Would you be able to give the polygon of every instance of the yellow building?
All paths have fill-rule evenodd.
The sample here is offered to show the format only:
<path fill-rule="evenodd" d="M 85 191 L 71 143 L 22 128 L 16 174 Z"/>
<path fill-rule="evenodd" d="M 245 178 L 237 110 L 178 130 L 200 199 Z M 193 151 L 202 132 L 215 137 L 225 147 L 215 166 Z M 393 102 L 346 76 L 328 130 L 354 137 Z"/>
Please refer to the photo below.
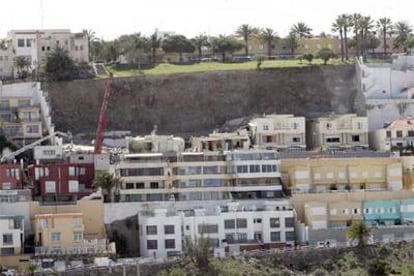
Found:
<path fill-rule="evenodd" d="M 402 175 L 403 170 L 401 160 L 392 158 L 319 158 L 315 159 L 283 159 L 281 163 L 281 168 L 285 181 L 285 185 L 294 193 L 308 193 L 339 192 L 353 190 L 400 190 L 403 188 Z"/>

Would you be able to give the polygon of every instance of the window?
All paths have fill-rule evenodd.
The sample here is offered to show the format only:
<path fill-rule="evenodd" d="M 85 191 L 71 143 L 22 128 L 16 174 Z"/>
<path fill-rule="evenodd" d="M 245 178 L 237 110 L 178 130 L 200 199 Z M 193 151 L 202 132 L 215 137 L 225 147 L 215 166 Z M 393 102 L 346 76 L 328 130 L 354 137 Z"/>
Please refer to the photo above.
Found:
<path fill-rule="evenodd" d="M 226 241 L 229 243 L 231 243 L 234 239 L 234 233 L 226 233 L 225 236 Z"/>
<path fill-rule="evenodd" d="M 326 129 L 331 129 L 332 127 L 331 123 L 326 123 Z"/>
<path fill-rule="evenodd" d="M 25 40 L 23 39 L 18 39 L 17 41 L 17 45 L 20 49 L 21 48 L 25 47 Z"/>
<path fill-rule="evenodd" d="M 295 239 L 295 233 L 291 231 L 289 232 L 287 232 L 285 233 L 286 237 L 286 241 L 294 241 Z"/>
<path fill-rule="evenodd" d="M 218 233 L 218 225 L 216 224 L 199 224 L 198 227 L 198 233 L 201 234 L 205 234 Z"/>
<path fill-rule="evenodd" d="M 158 189 L 159 187 L 159 183 L 157 182 L 151 182 L 150 184 L 150 188 L 153 189 Z"/>
<path fill-rule="evenodd" d="M 164 225 L 164 233 L 167 234 L 174 234 L 175 232 L 175 226 L 173 225 Z"/>
<path fill-rule="evenodd" d="M 8 233 L 7 234 L 3 234 L 3 245 L 12 245 L 13 243 L 13 234 L 9 233 L 11 234 Z"/>
<path fill-rule="evenodd" d="M 330 138 L 326 138 L 326 142 L 329 143 L 338 143 L 340 142 L 340 138 L 338 137 L 328 137 Z"/>
<path fill-rule="evenodd" d="M 56 155 L 56 151 L 54 150 L 43 150 L 42 153 L 43 155 L 50 156 L 54 156 Z"/>
<path fill-rule="evenodd" d="M 263 174 L 265 172 L 276 172 L 277 170 L 277 166 L 275 165 L 262 165 L 262 170 Z"/>
<path fill-rule="evenodd" d="M 79 48 L 81 52 L 83 49 L 83 45 L 80 45 Z"/>
<path fill-rule="evenodd" d="M 280 232 L 270 232 L 270 239 L 272 242 L 276 242 L 280 241 Z"/>
<path fill-rule="evenodd" d="M 220 172 L 220 167 L 218 166 L 204 166 L 203 169 L 203 174 L 219 174 Z"/>
<path fill-rule="evenodd" d="M 37 125 L 27 125 L 26 128 L 26 132 L 29 133 L 39 133 L 39 126 Z"/>
<path fill-rule="evenodd" d="M 251 173 L 260 173 L 260 165 L 251 165 L 249 166 L 250 172 Z"/>
<path fill-rule="evenodd" d="M 77 45 L 75 47 L 75 51 L 79 51 L 77 50 L 79 49 Z"/>
<path fill-rule="evenodd" d="M 165 248 L 168 249 L 175 249 L 175 239 L 166 239 L 165 242 Z"/>
<path fill-rule="evenodd" d="M 396 131 L 396 136 L 400 138 L 403 137 L 403 132 L 399 130 L 400 131 Z"/>
<path fill-rule="evenodd" d="M 237 233 L 237 240 L 240 241 L 247 241 L 247 233 Z"/>
<path fill-rule="evenodd" d="M 71 166 L 68 168 L 68 172 L 69 176 L 75 176 L 76 175 L 76 171 L 75 167 Z"/>
<path fill-rule="evenodd" d="M 45 192 L 48 193 L 56 193 L 56 185 L 55 181 L 45 181 Z"/>
<path fill-rule="evenodd" d="M 280 227 L 280 219 L 278 218 L 270 218 L 270 227 Z"/>
<path fill-rule="evenodd" d="M 74 193 L 79 192 L 79 185 L 78 180 L 69 180 L 69 191 L 70 193 Z"/>
<path fill-rule="evenodd" d="M 136 188 L 139 189 L 144 189 L 145 187 L 145 183 L 136 183 Z"/>
<path fill-rule="evenodd" d="M 263 130 L 265 131 L 269 130 L 269 126 L 267 125 L 263 125 Z"/>
<path fill-rule="evenodd" d="M 42 46 L 41 49 L 44 53 L 45 50 L 45 46 Z"/>
<path fill-rule="evenodd" d="M 82 241 L 83 239 L 83 233 L 81 232 L 74 232 L 73 235 L 73 240 L 76 241 Z"/>
<path fill-rule="evenodd" d="M 285 227 L 294 227 L 295 221 L 293 217 L 286 217 L 285 220 Z"/>
<path fill-rule="evenodd" d="M 121 168 L 120 173 L 122 177 L 133 176 L 160 176 L 164 175 L 164 171 L 163 168 L 133 168 L 129 169 L 122 169 Z"/>
<path fill-rule="evenodd" d="M 46 47 L 47 51 L 50 51 L 50 46 L 48 46 Z"/>
<path fill-rule="evenodd" d="M 248 173 L 248 167 L 247 165 L 243 165 L 241 166 L 237 166 L 237 173 Z"/>
<path fill-rule="evenodd" d="M 46 219 L 40 219 L 39 218 L 38 225 L 41 229 L 48 228 L 48 223 Z"/>
<path fill-rule="evenodd" d="M 146 227 L 146 231 L 147 235 L 156 235 L 157 233 L 157 226 L 155 225 L 147 225 Z"/>
<path fill-rule="evenodd" d="M 30 48 L 31 46 L 32 48 L 32 39 L 26 39 L 26 47 Z"/>
<path fill-rule="evenodd" d="M 237 228 L 247 228 L 247 219 L 237 219 L 237 223 L 235 224 L 237 224 Z"/>
<path fill-rule="evenodd" d="M 230 219 L 228 220 L 224 220 L 224 228 L 227 229 L 234 229 L 235 227 L 235 221 L 234 219 Z"/>
<path fill-rule="evenodd" d="M 360 136 L 358 135 L 352 135 L 352 142 L 360 142 Z"/>
<path fill-rule="evenodd" d="M 301 142 L 300 141 L 300 137 L 293 137 L 292 140 L 292 142 L 297 143 Z"/>
<path fill-rule="evenodd" d="M 357 127 L 358 129 L 362 129 L 363 128 L 363 124 L 360 122 L 358 122 Z"/>
<path fill-rule="evenodd" d="M 254 218 L 253 223 L 262 223 L 262 219 L 260 218 Z"/>
<path fill-rule="evenodd" d="M 51 235 L 51 241 L 60 241 L 61 239 L 61 233 L 59 232 L 52 232 Z"/>
<path fill-rule="evenodd" d="M 126 183 L 126 189 L 134 189 L 134 183 Z"/>
<path fill-rule="evenodd" d="M 10 182 L 4 182 L 6 183 L 2 183 L 2 189 L 5 190 L 10 190 L 12 187 Z"/>
<path fill-rule="evenodd" d="M 74 220 L 73 218 L 72 225 L 75 229 L 76 228 L 82 227 L 82 219 L 80 218 L 75 218 Z"/>
<path fill-rule="evenodd" d="M 79 175 L 85 175 L 86 173 L 86 168 L 79 168 Z"/>
<path fill-rule="evenodd" d="M 158 249 L 157 240 L 147 240 L 147 249 Z"/>
<path fill-rule="evenodd" d="M 414 130 L 408 130 L 407 136 L 410 137 L 414 137 Z"/>

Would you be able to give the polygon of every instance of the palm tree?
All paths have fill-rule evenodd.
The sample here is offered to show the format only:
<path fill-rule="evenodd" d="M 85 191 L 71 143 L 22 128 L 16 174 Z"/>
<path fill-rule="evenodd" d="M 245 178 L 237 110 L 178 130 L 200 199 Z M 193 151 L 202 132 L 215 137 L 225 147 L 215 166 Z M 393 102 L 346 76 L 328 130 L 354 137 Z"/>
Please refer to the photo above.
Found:
<path fill-rule="evenodd" d="M 118 189 L 120 184 L 122 183 L 121 179 L 107 172 L 103 172 L 99 174 L 95 178 L 94 182 L 94 186 L 97 187 L 101 187 L 104 191 L 105 189 L 107 194 L 107 198 L 111 203 L 113 200 L 113 188 Z"/>
<path fill-rule="evenodd" d="M 202 48 L 205 46 L 210 46 L 207 35 L 201 34 L 191 39 L 192 42 L 196 48 L 198 52 L 198 56 L 200 62 L 201 61 L 202 55 Z"/>
<path fill-rule="evenodd" d="M 374 22 L 371 18 L 370 16 L 364 16 L 360 19 L 359 24 L 359 26 L 361 39 L 362 45 L 361 50 L 361 54 L 364 56 L 366 52 L 366 47 L 368 36 L 368 35 L 374 27 Z"/>
<path fill-rule="evenodd" d="M 349 59 L 348 52 L 348 32 L 352 26 L 352 20 L 351 15 L 346 14 L 342 14 L 341 16 L 343 21 L 343 31 L 344 39 L 345 57 L 347 61 Z"/>
<path fill-rule="evenodd" d="M 311 33 L 312 29 L 308 26 L 307 25 L 306 23 L 302 22 L 298 22 L 298 23 L 293 25 L 291 28 L 291 32 L 298 35 L 301 38 L 305 37 L 303 36 L 307 36 L 311 35 Z"/>
<path fill-rule="evenodd" d="M 376 25 L 377 23 L 377 28 L 382 32 L 383 40 L 383 44 L 384 54 L 386 57 L 387 53 L 387 46 L 386 39 L 388 32 L 392 31 L 392 22 L 390 18 L 384 17 L 377 20 Z"/>
<path fill-rule="evenodd" d="M 245 55 L 246 57 L 249 56 L 249 44 L 248 44 L 250 37 L 256 34 L 258 34 L 258 29 L 254 27 L 247 24 L 240 25 L 236 32 L 236 35 L 243 38 L 245 45 Z"/>
<path fill-rule="evenodd" d="M 154 66 L 156 63 L 156 52 L 158 48 L 159 50 L 161 43 L 161 38 L 158 37 L 157 31 L 155 31 L 150 37 L 150 46 L 152 53 L 152 62 Z"/>
<path fill-rule="evenodd" d="M 23 79 L 26 77 L 28 69 L 30 65 L 29 59 L 24 56 L 16 56 L 14 59 L 14 65 L 17 69 L 18 76 L 22 79 Z"/>
<path fill-rule="evenodd" d="M 364 247 L 366 243 L 366 239 L 370 236 L 370 231 L 363 221 L 354 221 L 346 233 L 348 239 L 352 241 L 357 240 L 358 242 L 358 247 L 362 248 Z"/>
<path fill-rule="evenodd" d="M 341 60 L 344 61 L 344 41 L 343 32 L 344 20 L 342 16 L 338 16 L 332 24 L 332 31 L 334 32 L 339 31 L 340 38 L 341 54 Z"/>
<path fill-rule="evenodd" d="M 92 43 L 97 40 L 96 33 L 91 29 L 85 29 L 84 28 L 83 33 L 86 34 L 88 41 L 89 56 L 89 60 L 90 60 L 94 61 L 95 57 L 94 54 L 94 50 L 92 46 Z"/>
<path fill-rule="evenodd" d="M 354 34 L 354 38 L 356 43 L 356 56 L 359 56 L 360 54 L 360 40 L 358 35 L 359 33 L 360 20 L 362 17 L 362 15 L 358 13 L 356 13 L 350 16 L 350 21 L 351 19 Z"/>
<path fill-rule="evenodd" d="M 262 41 L 267 44 L 267 50 L 268 58 L 270 59 L 272 52 L 273 43 L 275 40 L 277 36 L 276 32 L 272 29 L 270 28 L 266 28 L 262 30 L 260 36 Z"/>
<path fill-rule="evenodd" d="M 294 57 L 295 51 L 298 48 L 299 44 L 298 39 L 295 33 L 291 32 L 290 32 L 288 36 L 285 38 L 283 42 L 285 47 L 289 48 L 291 52 L 292 57 Z"/>
<path fill-rule="evenodd" d="M 394 29 L 397 35 L 395 39 L 394 40 L 394 47 L 403 47 L 405 53 L 406 51 L 407 53 L 407 45 L 410 40 L 410 36 L 411 36 L 413 30 L 409 23 L 403 21 L 399 21 L 401 22 L 397 22 L 394 26 Z"/>

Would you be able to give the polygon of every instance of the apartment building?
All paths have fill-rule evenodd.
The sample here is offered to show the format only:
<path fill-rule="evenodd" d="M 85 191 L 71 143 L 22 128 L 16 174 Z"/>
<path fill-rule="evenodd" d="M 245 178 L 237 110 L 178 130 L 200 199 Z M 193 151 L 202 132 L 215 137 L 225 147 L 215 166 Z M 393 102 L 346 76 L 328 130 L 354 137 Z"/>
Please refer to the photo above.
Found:
<path fill-rule="evenodd" d="M 14 69 L 14 62 L 13 57 L 14 59 L 13 49 L 10 43 L 6 41 L 5 40 L 3 45 L 1 39 L 0 41 L 0 80 L 5 79 L 11 78 L 13 77 Z"/>
<path fill-rule="evenodd" d="M 376 201 L 364 201 L 363 205 L 364 211 L 364 220 L 367 224 L 372 225 L 392 225 L 401 224 L 400 201 L 396 200 L 378 200 Z"/>
<path fill-rule="evenodd" d="M 12 140 L 18 144 L 27 144 L 42 137 L 43 133 L 47 132 L 51 133 L 53 130 L 50 113 L 50 108 L 44 93 L 40 87 L 40 83 L 29 82 L 4 85 L 0 82 L 0 126 L 7 138 Z"/>
<path fill-rule="evenodd" d="M 15 216 L 2 214 L 0 217 L 0 256 L 14 255 L 23 253 L 24 233 L 24 216 Z"/>
<path fill-rule="evenodd" d="M 381 151 L 400 150 L 405 149 L 412 150 L 414 147 L 414 120 L 411 118 L 404 119 L 398 119 L 384 125 L 384 127 L 373 131 L 370 134 L 370 143 L 371 147 L 375 150 Z"/>
<path fill-rule="evenodd" d="M 221 133 L 219 132 L 215 132 L 206 136 L 196 137 L 192 137 L 191 142 L 192 149 L 202 152 L 207 151 L 220 151 L 243 150 L 248 150 L 251 146 L 251 141 L 249 133 L 246 129 L 242 129 L 235 132 L 225 132 Z"/>
<path fill-rule="evenodd" d="M 368 118 L 364 116 L 358 116 L 355 114 L 336 114 L 328 116 L 308 120 L 308 127 L 307 136 L 309 143 L 311 149 L 334 150 L 342 149 L 363 148 L 365 149 L 369 147 L 368 140 Z"/>
<path fill-rule="evenodd" d="M 22 169 L 20 165 L 18 164 L 0 164 L 0 190 L 9 190 L 22 189 L 23 187 L 23 180 L 22 182 L 23 174 Z"/>
<path fill-rule="evenodd" d="M 195 240 L 203 236 L 210 240 L 210 246 L 216 250 L 232 254 L 231 250 L 237 252 L 244 250 L 260 249 L 293 246 L 296 239 L 294 228 L 294 211 L 288 201 L 262 201 L 256 205 L 237 202 L 230 202 L 223 206 L 216 206 L 209 208 L 199 208 L 181 211 L 177 211 L 173 208 L 167 209 L 157 209 L 150 211 L 143 211 L 138 214 L 140 242 L 140 252 L 142 257 L 165 257 L 181 253 L 184 239 L 188 238 Z"/>
<path fill-rule="evenodd" d="M 400 190 L 403 188 L 402 179 L 402 165 L 401 160 L 392 158 L 317 158 L 315 159 L 283 159 L 281 165 L 287 189 L 290 189 L 292 193 L 309 193 L 334 192 L 341 192 L 351 190 L 371 190 L 375 191 L 384 190 Z"/>
<path fill-rule="evenodd" d="M 121 201 L 165 201 L 174 200 L 178 201 L 201 200 L 246 199 L 255 199 L 276 198 L 282 196 L 282 188 L 280 180 L 280 161 L 274 151 L 235 151 L 231 152 L 184 152 L 171 155 L 159 153 L 124 154 L 120 161 L 112 165 L 116 175 L 121 178 L 122 184 L 119 192 Z"/>
<path fill-rule="evenodd" d="M 254 146 L 261 149 L 286 150 L 306 150 L 306 137 L 305 133 L 306 129 L 305 121 L 305 117 L 297 117 L 291 114 L 271 114 L 263 117 L 254 119 L 249 122 L 249 126 L 251 133 Z"/>
<path fill-rule="evenodd" d="M 155 132 L 156 128 L 151 135 L 132 137 L 128 136 L 125 138 L 129 153 L 144 153 L 159 152 L 163 153 L 172 152 L 180 152 L 184 151 L 185 147 L 185 143 L 183 138 L 179 137 L 175 137 L 170 135 L 156 135 Z"/>
<path fill-rule="evenodd" d="M 8 38 L 11 42 L 12 46 L 15 50 L 15 56 L 24 56 L 29 60 L 32 70 L 37 70 L 40 65 L 44 60 L 47 54 L 51 52 L 57 46 L 61 47 L 68 51 L 69 56 L 76 62 L 89 62 L 89 56 L 88 37 L 86 32 L 74 33 L 67 29 L 45 29 L 43 30 L 12 30 L 8 32 Z"/>

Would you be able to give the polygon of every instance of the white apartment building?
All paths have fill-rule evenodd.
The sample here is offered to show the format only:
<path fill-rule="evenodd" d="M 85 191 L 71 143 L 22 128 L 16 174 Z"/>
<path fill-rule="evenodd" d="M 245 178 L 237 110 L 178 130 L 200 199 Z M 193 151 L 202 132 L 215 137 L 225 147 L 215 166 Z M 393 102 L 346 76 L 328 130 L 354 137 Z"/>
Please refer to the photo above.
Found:
<path fill-rule="evenodd" d="M 255 199 L 277 198 L 282 196 L 282 187 L 280 179 L 280 162 L 275 151 L 254 151 L 214 152 L 185 152 L 172 154 L 154 153 L 126 154 L 122 156 L 120 161 L 112 165 L 112 169 L 122 181 L 121 188 L 119 192 L 121 201 L 167 201 L 171 200 L 180 201 L 196 200 Z"/>
<path fill-rule="evenodd" d="M 406 119 L 399 119 L 395 120 L 390 123 L 386 124 L 383 128 L 378 129 L 370 133 L 370 143 L 371 147 L 375 150 L 382 151 L 388 151 L 393 148 L 398 150 L 399 149 L 409 148 L 410 149 L 414 147 L 414 121 L 411 117 Z"/>
<path fill-rule="evenodd" d="M 254 145 L 262 149 L 289 150 L 306 150 L 306 132 L 305 117 L 297 117 L 291 114 L 271 114 L 263 117 L 254 119 L 249 122 L 249 126 L 251 131 Z"/>
<path fill-rule="evenodd" d="M 231 255 L 231 251 L 238 252 L 245 250 L 276 248 L 294 245 L 296 238 L 294 230 L 295 218 L 294 210 L 288 201 L 262 201 L 255 204 L 238 202 L 230 202 L 223 206 L 215 206 L 211 208 L 198 208 L 185 211 L 176 211 L 173 207 L 169 209 L 158 209 L 151 211 L 144 211 L 138 214 L 140 247 L 141 257 L 151 257 L 162 258 L 182 253 L 183 241 L 186 237 L 190 237 L 193 241 L 203 236 L 210 240 L 210 246 L 215 249 L 219 249 L 223 252 L 228 251 Z"/>
<path fill-rule="evenodd" d="M 315 149 L 329 150 L 334 149 L 363 148 L 368 148 L 369 145 L 368 140 L 368 118 L 365 116 L 358 116 L 355 114 L 336 114 L 309 120 L 308 125 L 308 130 L 307 135 L 310 146 L 310 148 Z"/>
<path fill-rule="evenodd" d="M 53 50 L 55 46 L 59 46 L 68 51 L 70 57 L 76 62 L 89 62 L 89 55 L 88 38 L 86 32 L 74 33 L 67 29 L 46 29 L 42 30 L 12 30 L 8 32 L 8 38 L 11 42 L 13 49 L 15 49 L 15 56 L 25 56 L 30 62 L 32 70 L 36 70 L 42 62 L 47 54 Z"/>
<path fill-rule="evenodd" d="M 0 256 L 14 255 L 22 253 L 22 249 L 24 240 L 24 216 L 18 216 L 0 215 Z"/>

